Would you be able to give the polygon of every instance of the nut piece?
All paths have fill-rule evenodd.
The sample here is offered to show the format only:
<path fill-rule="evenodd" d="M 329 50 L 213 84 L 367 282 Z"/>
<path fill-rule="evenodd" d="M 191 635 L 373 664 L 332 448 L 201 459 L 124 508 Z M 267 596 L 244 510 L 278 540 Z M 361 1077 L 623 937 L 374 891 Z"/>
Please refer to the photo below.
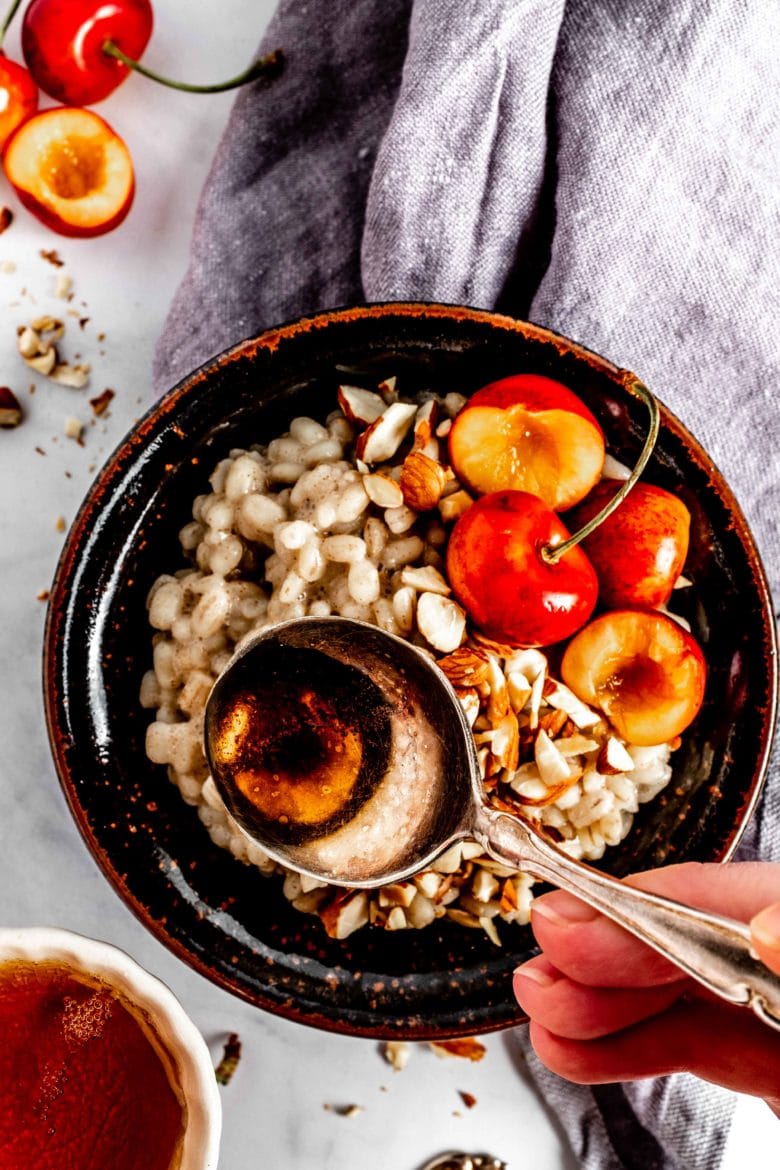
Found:
<path fill-rule="evenodd" d="M 339 405 L 346 418 L 350 421 L 365 425 L 372 423 L 382 415 L 386 408 L 386 404 L 378 394 L 359 387 L 344 385 L 338 387 L 337 396 Z"/>
<path fill-rule="evenodd" d="M 106 388 L 97 396 L 89 399 L 89 402 L 95 416 L 100 417 L 106 412 L 111 402 L 115 396 L 115 392 L 111 388 Z"/>
<path fill-rule="evenodd" d="M 382 1054 L 387 1062 L 392 1066 L 395 1071 L 402 1071 L 407 1065 L 411 1056 L 412 1048 L 410 1043 L 406 1041 L 388 1041 L 383 1044 Z"/>
<path fill-rule="evenodd" d="M 356 457 L 369 464 L 387 461 L 394 456 L 406 436 L 416 412 L 416 405 L 396 402 L 385 409 L 383 414 L 374 421 L 358 438 L 356 444 Z"/>
<path fill-rule="evenodd" d="M 381 508 L 393 508 L 403 506 L 404 498 L 400 486 L 388 474 L 381 472 L 377 472 L 363 476 L 363 486 L 370 500 Z"/>
<path fill-rule="evenodd" d="M 517 718 L 513 711 L 509 711 L 498 724 L 492 741 L 492 752 L 501 767 L 513 773 L 517 770 L 519 762 L 519 730 Z"/>
<path fill-rule="evenodd" d="M 338 893 L 331 902 L 318 911 L 328 936 L 341 940 L 367 924 L 369 920 L 368 905 L 368 896 L 365 890 L 354 892 Z"/>
<path fill-rule="evenodd" d="M 438 667 L 443 671 L 454 687 L 476 687 L 486 680 L 489 668 L 488 655 L 479 648 L 462 647 L 457 649 L 437 662 Z"/>
<path fill-rule="evenodd" d="M 25 359 L 33 357 L 41 352 L 40 345 L 40 339 L 34 330 L 28 326 L 20 326 L 17 331 L 17 344 L 20 355 Z"/>
<path fill-rule="evenodd" d="M 445 470 L 440 464 L 421 451 L 415 450 L 407 456 L 401 468 L 400 485 L 406 505 L 415 511 L 422 512 L 428 511 L 436 507 L 440 500 L 446 480 Z"/>
<path fill-rule="evenodd" d="M 439 444 L 436 437 L 435 430 L 439 415 L 439 406 L 435 399 L 430 399 L 422 404 L 418 409 L 415 419 L 413 449 L 419 451 L 433 459 L 438 459 L 439 453 Z"/>
<path fill-rule="evenodd" d="M 51 380 L 61 385 L 76 389 L 81 389 L 86 385 L 89 379 L 90 366 L 86 364 L 71 365 L 67 363 L 57 363 L 49 374 Z"/>
<path fill-rule="evenodd" d="M 417 623 L 419 631 L 432 647 L 444 653 L 454 651 L 462 642 L 465 631 L 465 612 L 456 602 L 439 594 L 424 592 L 419 597 L 417 609 Z"/>
<path fill-rule="evenodd" d="M 486 1052 L 486 1048 L 480 1041 L 473 1037 L 464 1037 L 451 1040 L 430 1042 L 431 1049 L 439 1056 L 444 1058 L 451 1057 L 465 1058 L 475 1062 L 482 1060 Z"/>
<path fill-rule="evenodd" d="M 560 682 L 547 679 L 544 691 L 544 698 L 549 705 L 564 712 L 580 730 L 588 730 L 596 726 L 601 720 L 601 716 L 581 701 L 570 689 Z"/>
<path fill-rule="evenodd" d="M 451 593 L 451 589 L 442 574 L 434 566 L 426 565 L 424 566 L 408 566 L 402 569 L 401 574 L 402 585 L 410 587 L 418 592 L 432 592 L 447 596 Z"/>
<path fill-rule="evenodd" d="M 73 281 L 72 277 L 64 273 L 58 273 L 55 288 L 55 296 L 61 299 L 68 299 L 73 287 Z"/>
<path fill-rule="evenodd" d="M 472 498 L 466 491 L 461 489 L 446 497 L 439 502 L 439 509 L 442 519 L 446 522 L 456 521 L 470 506 L 473 502 Z"/>
<path fill-rule="evenodd" d="M 51 344 L 61 339 L 64 334 L 64 322 L 49 315 L 44 315 L 33 320 L 30 325 L 30 329 L 42 337 L 43 333 L 49 335 L 46 339 L 46 344 Z"/>
<path fill-rule="evenodd" d="M 396 388 L 397 384 L 397 380 L 396 376 L 392 376 L 379 383 L 378 390 L 386 404 L 388 405 L 398 400 L 398 396 Z"/>
<path fill-rule="evenodd" d="M 544 730 L 539 730 L 534 743 L 534 756 L 542 781 L 550 788 L 567 782 L 572 774 L 567 760 L 557 748 Z"/>
<path fill-rule="evenodd" d="M 7 429 L 15 428 L 22 421 L 22 412 L 20 404 L 16 396 L 10 388 L 3 385 L 0 389 L 0 427 Z"/>
<path fill-rule="evenodd" d="M 610 736 L 599 752 L 596 765 L 597 771 L 603 775 L 613 775 L 630 771 L 634 769 L 634 761 L 624 745 L 616 737 Z"/>
<path fill-rule="evenodd" d="M 74 440 L 82 446 L 82 439 L 83 425 L 79 419 L 73 416 L 69 416 L 65 421 L 64 432 L 66 436 Z"/>

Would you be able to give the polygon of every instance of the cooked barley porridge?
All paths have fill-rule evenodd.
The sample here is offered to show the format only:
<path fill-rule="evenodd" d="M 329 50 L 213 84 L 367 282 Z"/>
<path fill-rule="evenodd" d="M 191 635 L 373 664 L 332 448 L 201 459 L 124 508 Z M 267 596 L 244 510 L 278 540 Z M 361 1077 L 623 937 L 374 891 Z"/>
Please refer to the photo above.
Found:
<path fill-rule="evenodd" d="M 480 635 L 450 592 L 444 560 L 449 528 L 473 501 L 446 464 L 445 436 L 465 400 L 457 393 L 403 401 L 391 378 L 376 391 L 340 386 L 339 407 L 322 423 L 301 416 L 267 446 L 234 450 L 213 469 L 210 492 L 194 499 L 192 518 L 179 535 L 187 566 L 157 579 L 146 602 L 153 635 L 153 665 L 142 681 L 141 704 L 157 713 L 146 734 L 148 759 L 164 766 L 186 802 L 194 806 L 214 842 L 268 875 L 279 875 L 285 895 L 299 911 L 318 915 L 330 935 L 339 939 L 368 924 L 391 930 L 423 927 L 445 916 L 466 927 L 481 928 L 499 945 L 496 920 L 523 924 L 529 922 L 533 879 L 487 857 L 475 841 L 458 842 L 415 878 L 370 891 L 345 891 L 297 874 L 272 861 L 237 828 L 210 778 L 202 748 L 204 706 L 212 685 L 243 640 L 284 619 L 335 614 L 369 622 L 414 642 L 434 657 L 455 688 L 474 735 L 487 799 L 535 819 L 571 856 L 594 861 L 626 837 L 639 804 L 653 799 L 671 778 L 670 743 L 643 748 L 621 740 L 599 712 L 587 706 L 551 672 L 544 651 L 505 646 Z M 609 455 L 605 471 L 615 479 L 626 472 Z"/>

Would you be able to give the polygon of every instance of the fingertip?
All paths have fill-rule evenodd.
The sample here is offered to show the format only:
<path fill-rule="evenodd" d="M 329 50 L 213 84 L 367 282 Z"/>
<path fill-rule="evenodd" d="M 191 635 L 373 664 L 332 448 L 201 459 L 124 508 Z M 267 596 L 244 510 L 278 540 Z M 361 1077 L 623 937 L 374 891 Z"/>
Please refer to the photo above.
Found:
<path fill-rule="evenodd" d="M 523 1010 L 528 1012 L 537 991 L 548 989 L 561 977 L 561 973 L 546 960 L 544 956 L 538 956 L 516 968 L 513 977 L 513 989 L 515 997 Z"/>
<path fill-rule="evenodd" d="M 773 971 L 780 974 L 780 903 L 774 903 L 761 911 L 752 918 L 750 922 L 751 936 L 754 947 L 762 961 Z"/>

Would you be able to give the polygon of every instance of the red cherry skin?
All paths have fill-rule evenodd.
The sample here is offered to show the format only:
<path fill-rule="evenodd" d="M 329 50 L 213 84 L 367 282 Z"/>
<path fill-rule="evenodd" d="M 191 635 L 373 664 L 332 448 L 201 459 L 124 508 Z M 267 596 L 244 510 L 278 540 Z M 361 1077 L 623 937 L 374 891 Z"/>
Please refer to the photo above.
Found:
<path fill-rule="evenodd" d="M 595 568 L 599 582 L 599 598 L 601 605 L 609 609 L 639 606 L 655 607 L 668 601 L 685 562 L 688 550 L 691 517 L 686 505 L 676 496 L 657 486 L 640 482 L 635 484 L 619 507 L 582 541 L 582 546 Z M 583 502 L 567 515 L 567 524 L 576 532 L 605 507 L 622 484 L 618 481 L 605 479 L 600 482 Z"/>
<path fill-rule="evenodd" d="M 25 12 L 21 34 L 22 53 L 30 72 L 40 88 L 51 97 L 67 106 L 86 106 L 101 101 L 116 89 L 130 72 L 129 68 L 103 51 L 103 45 L 109 39 L 129 57 L 140 58 L 152 34 L 153 16 L 150 0 L 36 0 L 32 0 Z"/>
<path fill-rule="evenodd" d="M 470 398 L 469 403 L 506 409 L 522 402 L 527 410 L 534 412 L 561 410 L 576 414 L 590 422 L 603 438 L 603 432 L 597 420 L 577 395 L 562 383 L 543 375 L 522 373 L 505 377 L 483 387 Z"/>
<path fill-rule="evenodd" d="M 547 646 L 567 638 L 586 623 L 596 605 L 598 586 L 594 569 L 579 547 L 573 548 L 556 563 L 548 564 L 541 556 L 543 546 L 560 544 L 570 535 L 557 515 L 538 497 L 526 492 L 511 490 L 487 494 L 471 505 L 455 524 L 447 546 L 447 572 L 452 589 L 475 625 L 491 639 L 517 646 Z"/>
<path fill-rule="evenodd" d="M 21 65 L 7 58 L 0 49 L 0 150 L 16 128 L 36 111 L 38 106 L 38 89 L 30 73 Z"/>

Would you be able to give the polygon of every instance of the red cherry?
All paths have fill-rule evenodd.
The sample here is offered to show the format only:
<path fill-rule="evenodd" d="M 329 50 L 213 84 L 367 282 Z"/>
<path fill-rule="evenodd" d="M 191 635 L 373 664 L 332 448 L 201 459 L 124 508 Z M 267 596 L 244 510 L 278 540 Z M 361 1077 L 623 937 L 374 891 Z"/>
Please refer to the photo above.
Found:
<path fill-rule="evenodd" d="M 655 607 L 668 601 L 685 562 L 689 544 L 690 514 L 684 503 L 672 494 L 659 487 L 638 482 L 616 510 L 581 542 L 595 569 L 599 582 L 599 595 L 602 606 L 611 609 L 635 606 Z M 622 484 L 614 480 L 602 480 L 582 503 L 566 517 L 573 530 L 583 527 L 611 500 Z"/>
<path fill-rule="evenodd" d="M 20 64 L 8 59 L 0 49 L 0 150 L 16 128 L 36 111 L 38 106 L 38 90 L 29 72 Z"/>
<path fill-rule="evenodd" d="M 25 12 L 21 35 L 22 51 L 30 72 L 40 88 L 51 97 L 68 106 L 89 106 L 106 98 L 129 75 L 129 68 L 103 51 L 104 43 L 109 40 L 130 57 L 137 58 L 143 53 L 152 33 L 153 15 L 149 0 L 38 0 L 32 0 Z"/>
<path fill-rule="evenodd" d="M 515 490 L 489 493 L 473 503 L 454 525 L 447 547 L 447 571 L 452 589 L 476 626 L 494 640 L 518 646 L 547 646 L 568 637 L 586 623 L 596 604 L 598 587 L 595 573 L 585 554 L 576 546 L 557 561 L 549 564 L 543 557 L 543 549 L 561 544 L 570 535 L 556 514 L 538 496 Z"/>

